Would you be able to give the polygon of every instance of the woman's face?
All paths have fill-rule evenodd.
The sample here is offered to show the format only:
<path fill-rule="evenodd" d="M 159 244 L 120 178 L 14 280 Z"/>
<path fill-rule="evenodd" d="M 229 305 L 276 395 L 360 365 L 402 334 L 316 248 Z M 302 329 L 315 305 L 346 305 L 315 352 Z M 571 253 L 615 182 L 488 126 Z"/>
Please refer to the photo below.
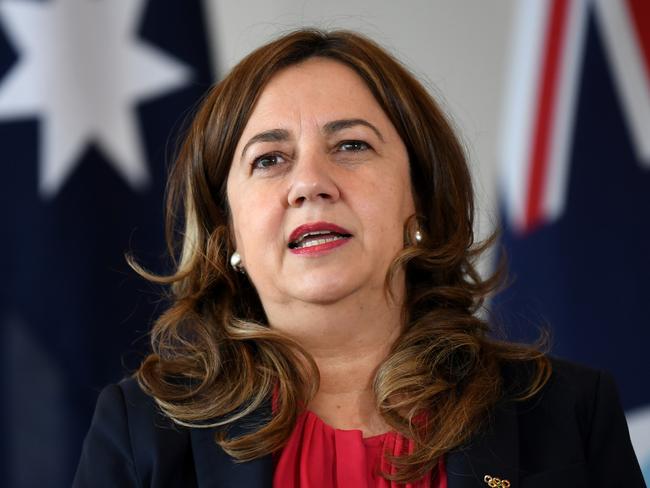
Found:
<path fill-rule="evenodd" d="M 264 307 L 299 302 L 329 304 L 356 294 L 383 292 L 385 278 L 390 263 L 403 246 L 403 225 L 414 212 L 407 151 L 397 132 L 360 77 L 344 64 L 321 58 L 314 58 L 283 70 L 272 78 L 262 93 L 238 143 L 227 181 L 227 195 L 231 211 L 236 245 L 247 273 L 256 288 Z"/>

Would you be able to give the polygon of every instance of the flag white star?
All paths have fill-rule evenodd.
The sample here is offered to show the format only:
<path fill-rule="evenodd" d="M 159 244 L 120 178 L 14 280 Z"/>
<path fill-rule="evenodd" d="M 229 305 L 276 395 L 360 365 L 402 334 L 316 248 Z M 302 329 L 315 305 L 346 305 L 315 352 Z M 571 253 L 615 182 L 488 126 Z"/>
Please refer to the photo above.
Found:
<path fill-rule="evenodd" d="M 18 54 L 18 61 L 0 83 L 0 120 L 34 117 L 41 118 L 40 136 L 39 191 L 45 197 L 54 197 L 75 168 L 88 144 L 96 143 L 115 169 L 135 190 L 146 187 L 149 176 L 135 111 L 137 103 L 159 97 L 188 83 L 191 77 L 191 69 L 158 49 L 146 44 L 136 36 L 145 0 L 59 0 L 41 1 L 5 0 L 0 3 L 0 18 L 11 41 Z"/>

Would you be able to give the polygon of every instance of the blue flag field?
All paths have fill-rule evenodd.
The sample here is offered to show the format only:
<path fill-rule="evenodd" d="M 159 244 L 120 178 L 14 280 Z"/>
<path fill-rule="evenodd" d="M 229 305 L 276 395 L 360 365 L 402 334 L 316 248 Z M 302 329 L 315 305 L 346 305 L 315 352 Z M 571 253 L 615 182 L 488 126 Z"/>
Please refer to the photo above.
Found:
<path fill-rule="evenodd" d="M 1 361 L 0 384 L 3 394 L 0 410 L 2 425 L 0 451 L 0 485 L 12 487 L 69 487 L 100 388 L 119 379 L 137 365 L 146 346 L 146 335 L 159 305 L 160 291 L 137 277 L 125 264 L 124 253 L 132 251 L 145 265 L 160 271 L 164 252 L 162 216 L 166 172 L 183 119 L 212 81 L 202 8 L 198 0 L 169 1 L 137 0 L 3 0 L 0 4 L 0 138 L 2 150 L 0 200 L 2 275 L 0 286 Z"/>

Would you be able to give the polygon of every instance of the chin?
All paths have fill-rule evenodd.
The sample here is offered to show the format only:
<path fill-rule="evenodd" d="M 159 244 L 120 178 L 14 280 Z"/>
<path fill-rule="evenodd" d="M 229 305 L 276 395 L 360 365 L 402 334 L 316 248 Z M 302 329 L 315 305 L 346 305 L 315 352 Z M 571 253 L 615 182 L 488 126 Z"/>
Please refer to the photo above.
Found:
<path fill-rule="evenodd" d="M 339 275 L 328 280 L 323 279 L 304 281 L 291 290 L 291 295 L 304 302 L 309 303 L 327 305 L 356 296 L 358 300 L 366 301 L 378 293 L 384 295 L 385 278 L 385 274 L 378 274 L 357 272 L 344 275 Z"/>
<path fill-rule="evenodd" d="M 355 293 L 362 285 L 357 281 L 353 282 L 337 277 L 331 280 L 317 280 L 311 282 L 305 283 L 291 291 L 291 295 L 303 302 L 324 305 L 331 304 L 346 298 Z"/>
<path fill-rule="evenodd" d="M 294 297 L 303 302 L 313 304 L 326 305 L 335 303 L 351 295 L 352 291 L 343 289 L 336 287 L 329 287 L 325 288 L 315 287 L 306 290 L 302 290 L 292 293 Z"/>

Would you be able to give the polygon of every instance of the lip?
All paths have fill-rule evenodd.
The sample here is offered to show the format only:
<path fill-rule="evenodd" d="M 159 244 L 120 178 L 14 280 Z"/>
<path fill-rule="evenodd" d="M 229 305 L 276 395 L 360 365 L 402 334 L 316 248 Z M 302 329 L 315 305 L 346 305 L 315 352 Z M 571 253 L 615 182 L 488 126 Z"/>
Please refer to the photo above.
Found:
<path fill-rule="evenodd" d="M 351 234 L 350 231 L 335 224 L 327 222 L 315 222 L 311 223 L 307 223 L 299 226 L 292 231 L 289 237 L 289 242 L 293 242 L 299 238 L 304 234 L 311 232 L 324 231 L 329 231 L 334 232 L 340 234 Z"/>
<path fill-rule="evenodd" d="M 327 231 L 351 236 L 351 232 L 344 228 L 335 224 L 327 222 L 316 222 L 304 224 L 294 229 L 289 238 L 289 243 L 298 239 L 303 235 L 310 232 Z M 349 242 L 349 238 L 344 238 L 308 247 L 294 248 L 289 249 L 291 253 L 299 255 L 317 256 L 328 252 Z"/>

